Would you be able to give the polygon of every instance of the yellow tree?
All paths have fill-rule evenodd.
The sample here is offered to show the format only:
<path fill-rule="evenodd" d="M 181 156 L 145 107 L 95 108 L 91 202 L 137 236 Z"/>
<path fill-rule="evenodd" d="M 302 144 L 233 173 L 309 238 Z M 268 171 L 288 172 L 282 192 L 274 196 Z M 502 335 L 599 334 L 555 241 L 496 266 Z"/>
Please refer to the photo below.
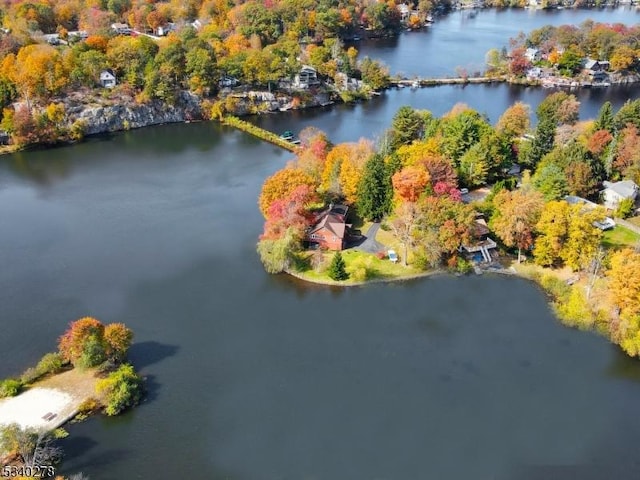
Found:
<path fill-rule="evenodd" d="M 340 194 L 339 176 L 342 164 L 345 159 L 348 159 L 351 153 L 351 145 L 344 143 L 335 146 L 328 152 L 321 175 L 321 185 L 320 189 L 325 192 L 330 192 L 336 194 Z"/>
<path fill-rule="evenodd" d="M 569 203 L 562 201 L 551 201 L 546 204 L 542 210 L 536 229 L 539 235 L 535 243 L 534 254 L 536 263 L 546 266 L 550 266 L 557 262 L 565 242 L 568 228 L 569 216 Z"/>
<path fill-rule="evenodd" d="M 633 315 L 640 315 L 640 253 L 628 248 L 614 253 L 611 257 L 610 268 L 607 274 L 609 282 L 609 289 L 613 302 L 621 311 L 629 313 Z"/>
<path fill-rule="evenodd" d="M 44 97 L 58 93 L 68 84 L 68 73 L 64 60 L 56 49 L 48 45 L 36 44 L 26 46 L 20 49 L 16 57 L 11 53 L 4 59 L 1 69 L 3 75 L 12 80 L 29 106 L 33 98 Z"/>
<path fill-rule="evenodd" d="M 370 141 L 361 139 L 357 144 L 353 145 L 349 156 L 343 160 L 338 178 L 342 194 L 347 202 L 351 204 L 356 203 L 358 199 L 358 189 L 364 166 L 369 157 L 373 154 L 373 147 Z"/>
<path fill-rule="evenodd" d="M 496 126 L 496 131 L 505 135 L 511 139 L 521 136 L 529 130 L 530 126 L 530 115 L 531 111 L 530 106 L 522 102 L 516 102 L 503 113 Z"/>
<path fill-rule="evenodd" d="M 410 144 L 401 146 L 397 151 L 397 153 L 400 158 L 403 165 L 408 166 L 415 165 L 421 163 L 426 159 L 432 157 L 436 157 L 441 155 L 440 149 L 438 143 L 433 137 L 424 141 L 416 141 Z"/>
<path fill-rule="evenodd" d="M 611 56 L 610 61 L 610 65 L 612 70 L 626 70 L 634 64 L 638 56 L 635 50 L 627 45 L 618 45 L 614 50 Z"/>
<path fill-rule="evenodd" d="M 491 222 L 491 226 L 507 247 L 518 247 L 518 263 L 520 263 L 522 249 L 529 249 L 533 245 L 534 229 L 539 218 L 541 210 L 544 204 L 544 199 L 540 193 L 530 189 L 521 189 L 513 191 L 503 190 L 496 195 L 493 201 L 496 213 Z"/>

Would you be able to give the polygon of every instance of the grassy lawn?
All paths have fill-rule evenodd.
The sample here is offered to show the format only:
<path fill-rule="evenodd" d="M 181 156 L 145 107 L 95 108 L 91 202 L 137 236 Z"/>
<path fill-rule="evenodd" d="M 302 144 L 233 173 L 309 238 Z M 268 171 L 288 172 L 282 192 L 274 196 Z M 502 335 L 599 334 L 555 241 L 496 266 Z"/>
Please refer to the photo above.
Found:
<path fill-rule="evenodd" d="M 335 282 L 328 277 L 326 270 L 334 255 L 334 252 L 324 252 L 324 266 L 319 272 L 309 267 L 305 270 L 296 272 L 306 279 L 317 282 L 342 284 L 346 285 L 373 280 L 386 279 L 394 279 L 413 276 L 425 272 L 415 269 L 410 264 L 407 268 L 400 263 L 395 264 L 386 259 L 382 260 L 371 254 L 354 250 L 348 250 L 341 252 L 346 265 L 346 269 L 350 276 L 348 280 L 341 282 Z M 308 260 L 312 255 L 312 252 L 305 253 Z"/>
<path fill-rule="evenodd" d="M 633 247 L 637 245 L 640 241 L 640 235 L 622 226 L 618 225 L 610 230 L 604 232 L 603 241 L 603 246 L 612 249 L 620 249 L 628 246 Z"/>

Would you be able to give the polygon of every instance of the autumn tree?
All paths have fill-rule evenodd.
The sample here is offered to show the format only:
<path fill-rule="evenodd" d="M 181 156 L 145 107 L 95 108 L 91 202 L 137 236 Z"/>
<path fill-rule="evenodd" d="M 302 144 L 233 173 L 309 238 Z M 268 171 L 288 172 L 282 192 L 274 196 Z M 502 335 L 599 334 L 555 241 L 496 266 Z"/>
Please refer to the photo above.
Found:
<path fill-rule="evenodd" d="M 124 360 L 127 352 L 131 345 L 133 340 L 133 332 L 122 323 L 113 323 L 105 326 L 104 331 L 104 339 L 106 343 L 106 354 L 109 359 L 115 362 L 120 362 Z"/>
<path fill-rule="evenodd" d="M 274 174 L 266 179 L 263 185 L 259 199 L 259 204 L 262 214 L 267 218 L 268 211 L 271 204 L 276 200 L 285 198 L 301 185 L 306 185 L 311 189 L 315 189 L 315 183 L 312 177 L 298 168 L 287 167 L 278 171 Z"/>
<path fill-rule="evenodd" d="M 447 157 L 452 159 L 457 164 L 465 153 L 484 136 L 491 132 L 492 128 L 484 116 L 464 105 L 460 106 L 454 106 L 453 111 L 444 116 L 440 125 L 439 129 L 441 136 L 440 142 L 443 154 Z"/>
<path fill-rule="evenodd" d="M 380 64 L 378 61 L 370 59 L 369 57 L 366 57 L 360 62 L 359 67 L 362 76 L 362 80 L 374 90 L 385 88 L 389 85 L 390 78 L 388 68 Z"/>
<path fill-rule="evenodd" d="M 633 315 L 640 315 L 640 277 L 637 272 L 640 272 L 640 253 L 632 249 L 628 248 L 616 252 L 611 255 L 610 266 L 607 276 L 609 283 L 609 291 L 611 294 L 613 303 L 622 311 L 627 312 Z"/>
<path fill-rule="evenodd" d="M 521 251 L 530 249 L 534 242 L 534 231 L 544 203 L 542 194 L 528 189 L 519 189 L 514 191 L 502 190 L 494 197 L 493 202 L 495 213 L 491 220 L 491 227 L 506 246 L 518 248 L 518 264 L 521 259 Z"/>
<path fill-rule="evenodd" d="M 393 175 L 392 180 L 394 193 L 403 201 L 408 202 L 415 202 L 424 193 L 426 188 L 430 185 L 430 176 L 423 165 L 405 167 Z"/>
<path fill-rule="evenodd" d="M 96 393 L 100 396 L 104 398 L 106 404 L 105 409 L 105 413 L 110 416 L 119 414 L 126 409 L 137 404 L 141 401 L 143 393 L 143 379 L 137 374 L 132 366 L 128 364 L 123 364 L 116 370 L 108 374 L 106 378 L 98 380 L 96 384 Z"/>
<path fill-rule="evenodd" d="M 625 249 L 614 253 L 611 257 L 610 266 L 607 276 L 612 303 L 619 309 L 619 320 L 611 325 L 613 338 L 629 356 L 640 356 L 640 278 L 637 273 L 640 269 L 640 254 L 637 250 Z"/>
<path fill-rule="evenodd" d="M 522 102 L 517 102 L 510 106 L 500 117 L 496 125 L 496 131 L 510 139 L 514 139 L 523 135 L 530 129 L 530 115 L 531 113 L 529 105 Z"/>
<path fill-rule="evenodd" d="M 595 255 L 601 242 L 602 232 L 592 224 L 597 221 L 601 221 L 604 217 L 603 212 L 586 210 L 582 205 L 571 205 L 564 201 L 552 201 L 545 204 L 536 228 L 539 235 L 535 244 L 534 255 L 536 263 L 547 266 L 556 265 L 563 263 L 575 271 L 586 268 Z"/>
<path fill-rule="evenodd" d="M 35 44 L 22 47 L 17 55 L 10 54 L 3 60 L 0 71 L 4 77 L 9 79 L 14 83 L 29 106 L 34 98 L 45 97 L 59 93 L 68 83 L 68 71 L 66 63 L 58 50 L 48 45 Z"/>
<path fill-rule="evenodd" d="M 395 209 L 390 224 L 394 235 L 400 242 L 404 248 L 403 261 L 404 265 L 408 266 L 408 259 L 409 249 L 415 242 L 415 230 L 417 229 L 422 213 L 415 201 L 406 200 L 399 203 Z"/>
<path fill-rule="evenodd" d="M 97 319 L 90 317 L 85 317 L 71 323 L 69 329 L 59 338 L 59 351 L 64 358 L 75 366 L 86 368 L 98 365 L 106 359 L 106 347 L 104 335 L 105 329 L 104 325 Z"/>
<path fill-rule="evenodd" d="M 264 227 L 264 232 L 260 239 L 265 239 L 276 240 L 283 237 L 290 229 L 294 230 L 299 238 L 303 237 L 305 229 L 311 224 L 311 217 L 308 211 L 309 204 L 318 200 L 316 193 L 307 185 L 300 185 L 284 198 L 274 200 L 269 207 Z"/>

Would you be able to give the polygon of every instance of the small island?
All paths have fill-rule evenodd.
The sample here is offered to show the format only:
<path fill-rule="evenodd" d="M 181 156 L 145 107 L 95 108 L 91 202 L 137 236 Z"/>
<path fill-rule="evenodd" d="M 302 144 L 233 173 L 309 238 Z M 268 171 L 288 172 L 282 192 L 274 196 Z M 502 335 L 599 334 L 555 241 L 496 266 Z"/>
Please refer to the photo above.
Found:
<path fill-rule="evenodd" d="M 372 282 L 402 280 L 445 272 L 461 274 L 491 272 L 516 274 L 533 279 L 547 290 L 558 316 L 568 325 L 599 330 L 633 356 L 640 355 L 640 212 L 637 205 L 640 164 L 637 147 L 640 142 L 640 101 L 627 102 L 615 115 L 610 104 L 604 103 L 596 120 L 578 122 L 579 101 L 572 95 L 560 91 L 547 97 L 538 107 L 536 128 L 530 126 L 530 107 L 519 102 L 509 107 L 493 127 L 483 115 L 460 103 L 440 118 L 407 106 L 399 108 L 389 129 L 376 144 L 368 140 L 334 145 L 319 130 L 309 127 L 300 133 L 301 144 L 295 159 L 264 182 L 258 203 L 266 221 L 257 249 L 266 270 L 271 273 L 285 272 L 306 281 L 334 285 L 360 285 Z"/>
<path fill-rule="evenodd" d="M 122 323 L 104 324 L 93 317 L 85 317 L 71 323 L 68 329 L 59 339 L 58 351 L 44 355 L 35 367 L 29 368 L 19 377 L 0 381 L 0 462 L 2 466 L 1 477 L 46 478 L 55 476 L 57 464 L 62 460 L 63 452 L 57 441 L 69 435 L 61 426 L 70 421 L 81 421 L 94 412 L 102 411 L 109 416 L 117 415 L 140 402 L 143 395 L 143 380 L 126 360 L 126 356 L 133 339 L 133 332 Z"/>

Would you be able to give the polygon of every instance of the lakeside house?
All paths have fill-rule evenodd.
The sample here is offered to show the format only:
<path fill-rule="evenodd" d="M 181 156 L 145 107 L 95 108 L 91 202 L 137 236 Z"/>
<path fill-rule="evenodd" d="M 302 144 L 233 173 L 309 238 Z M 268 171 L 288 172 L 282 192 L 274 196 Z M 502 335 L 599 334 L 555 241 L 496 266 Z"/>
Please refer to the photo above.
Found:
<path fill-rule="evenodd" d="M 114 72 L 110 69 L 106 69 L 101 72 L 99 81 L 101 86 L 104 88 L 112 88 L 116 86 L 117 80 Z"/>
<path fill-rule="evenodd" d="M 601 192 L 602 199 L 605 206 L 610 209 L 616 209 L 621 201 L 626 199 L 630 199 L 635 202 L 638 195 L 638 185 L 634 182 L 630 180 L 623 180 L 625 181 L 613 182 L 603 181 L 604 188 Z"/>
<path fill-rule="evenodd" d="M 294 86 L 298 88 L 308 88 L 315 85 L 321 84 L 318 78 L 316 69 L 312 67 L 307 65 L 303 65 L 300 70 L 298 74 L 294 77 Z"/>
<path fill-rule="evenodd" d="M 130 28 L 128 24 L 122 23 L 112 23 L 111 28 L 116 34 L 121 35 L 129 35 L 132 33 L 132 29 Z"/>
<path fill-rule="evenodd" d="M 491 262 L 493 261 L 490 250 L 497 249 L 497 244 L 490 236 L 490 231 L 483 217 L 478 217 L 474 222 L 472 236 L 472 241 L 467 245 L 462 245 L 460 248 L 473 256 L 474 260 L 476 259 L 481 262 Z"/>
<path fill-rule="evenodd" d="M 542 59 L 542 55 L 539 49 L 535 48 L 527 48 L 524 55 L 526 57 L 529 62 L 534 63 L 538 62 Z"/>
<path fill-rule="evenodd" d="M 328 208 L 323 211 L 316 216 L 313 226 L 309 228 L 305 236 L 305 240 L 311 245 L 331 250 L 343 250 L 345 247 L 349 229 L 351 228 L 351 224 L 346 224 L 346 219 L 348 208 L 346 205 L 336 205 L 330 204 Z"/>
<path fill-rule="evenodd" d="M 175 23 L 170 22 L 165 24 L 164 24 L 157 27 L 153 30 L 154 35 L 159 36 L 165 36 L 169 34 L 171 32 L 176 31 L 176 27 Z"/>

